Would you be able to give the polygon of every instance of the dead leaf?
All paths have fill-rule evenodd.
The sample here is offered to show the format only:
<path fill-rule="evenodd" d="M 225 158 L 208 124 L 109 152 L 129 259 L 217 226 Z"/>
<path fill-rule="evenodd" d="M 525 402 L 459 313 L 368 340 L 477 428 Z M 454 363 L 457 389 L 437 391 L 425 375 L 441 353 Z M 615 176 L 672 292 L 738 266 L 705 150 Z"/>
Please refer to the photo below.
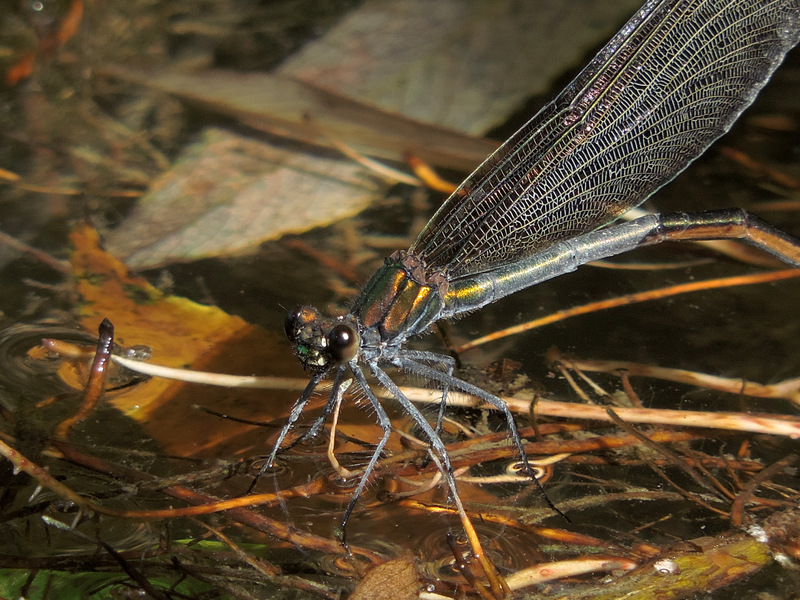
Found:
<path fill-rule="evenodd" d="M 245 374 L 301 372 L 286 343 L 278 343 L 275 337 L 216 307 L 201 305 L 180 297 L 164 295 L 142 278 L 131 275 L 122 263 L 100 249 L 97 231 L 85 226 L 74 231 L 71 238 L 75 247 L 72 260 L 77 290 L 81 298 L 80 320 L 84 328 L 94 332 L 102 319 L 107 318 L 114 324 L 118 343 L 126 346 L 143 345 L 151 348 L 153 361 L 171 367 Z M 176 455 L 240 455 L 255 444 L 268 448 L 267 436 L 263 429 L 209 416 L 194 409 L 194 405 L 202 404 L 223 412 L 232 411 L 240 416 L 266 420 L 284 414 L 296 395 L 293 391 L 278 393 L 261 390 L 235 390 L 194 385 L 156 378 L 131 388 L 109 394 L 109 400 L 118 409 L 141 424 L 148 434 L 167 451 Z M 179 423 L 191 423 L 191 427 L 175 427 Z"/>
<path fill-rule="evenodd" d="M 416 600 L 419 596 L 420 585 L 414 560 L 410 558 L 398 558 L 382 564 L 368 571 L 351 596 L 349 600 Z"/>
<path fill-rule="evenodd" d="M 452 1 L 431 3 L 420 0 L 369 2 L 348 14 L 340 24 L 286 62 L 278 75 L 229 73 L 219 70 L 187 75 L 175 71 L 135 75 L 121 68 L 107 71 L 169 93 L 277 135 L 328 146 L 333 137 L 366 154 L 401 161 L 409 152 L 433 164 L 470 171 L 497 146 L 442 127 L 481 133 L 506 118 L 526 98 L 550 88 L 553 78 L 573 65 L 627 15 L 634 0 L 616 3 L 611 11 L 606 1 L 582 0 L 583 10 L 564 10 L 560 3 L 546 4 L 500 2 L 474 6 Z M 153 268 L 174 262 L 245 253 L 262 242 L 323 225 L 359 212 L 379 193 L 380 187 L 358 164 L 289 151 L 213 129 L 155 184 L 120 228 L 108 235 L 108 248 L 133 268 Z M 552 38 L 569 38 L 570 43 L 552 44 Z"/>
<path fill-rule="evenodd" d="M 506 120 L 529 97 L 549 91 L 555 78 L 580 65 L 584 56 L 600 43 L 641 4 L 641 0 L 569 0 L 565 2 L 520 2 L 513 0 L 473 3 L 451 0 L 432 2 L 425 0 L 374 0 L 360 4 L 321 38 L 308 44 L 282 64 L 279 73 L 406 117 L 479 136 Z"/>
<path fill-rule="evenodd" d="M 382 186 L 362 167 L 352 162 L 292 152 L 219 129 L 207 129 L 201 142 L 191 146 L 175 166 L 159 178 L 120 227 L 108 234 L 107 245 L 110 252 L 123 259 L 132 268 L 153 268 L 173 262 L 246 253 L 262 242 L 324 225 L 358 213 L 382 192 Z"/>
<path fill-rule="evenodd" d="M 498 143 L 467 135 L 430 123 L 423 123 L 397 114 L 389 113 L 350 98 L 289 77 L 260 73 L 241 73 L 218 70 L 206 70 L 189 73 L 173 70 L 139 73 L 120 67 L 103 69 L 105 75 L 138 83 L 175 96 L 188 103 L 214 113 L 230 116 L 253 128 L 273 135 L 290 138 L 309 144 L 332 148 L 331 138 L 341 141 L 362 154 L 401 163 L 409 153 L 433 165 L 451 168 L 467 172 L 473 169 L 498 147 Z"/>

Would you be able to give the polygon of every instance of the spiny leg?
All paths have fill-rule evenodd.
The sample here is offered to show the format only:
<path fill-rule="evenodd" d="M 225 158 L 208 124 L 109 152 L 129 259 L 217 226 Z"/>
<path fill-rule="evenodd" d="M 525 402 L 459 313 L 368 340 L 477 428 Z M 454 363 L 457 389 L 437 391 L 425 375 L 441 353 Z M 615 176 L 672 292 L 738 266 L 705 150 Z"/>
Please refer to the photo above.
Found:
<path fill-rule="evenodd" d="M 369 478 L 389 439 L 392 428 L 391 421 L 379 401 L 370 388 L 362 371 L 358 366 L 352 366 L 351 370 L 356 381 L 362 389 L 372 405 L 379 423 L 384 432 L 371 457 L 362 475 L 357 487 L 353 493 L 345 511 L 341 524 L 340 541 L 346 548 L 346 526 L 358 500 L 366 486 Z"/>
<path fill-rule="evenodd" d="M 463 392 L 474 396 L 490 404 L 503 412 L 513 441 L 517 449 L 526 474 L 533 480 L 541 492 L 546 502 L 551 509 L 569 522 L 569 518 L 555 506 L 546 493 L 529 462 L 512 413 L 505 402 L 500 398 L 487 392 L 479 387 L 453 376 L 449 376 L 437 370 L 415 361 L 410 360 L 404 363 L 405 368 L 410 371 L 440 382 Z"/>
<path fill-rule="evenodd" d="M 341 366 L 337 371 L 330 394 L 329 398 L 320 415 L 315 420 L 306 432 L 301 435 L 293 444 L 301 441 L 310 437 L 314 437 L 326 421 L 335 406 L 340 399 L 340 395 L 339 389 L 342 384 L 347 369 Z"/>
<path fill-rule="evenodd" d="M 420 361 L 428 363 L 438 363 L 445 367 L 445 373 L 452 378 L 455 367 L 456 361 L 452 356 L 426 351 L 406 350 L 402 355 L 416 361 Z M 444 383 L 442 389 L 442 395 L 439 407 L 435 429 L 436 433 L 440 434 L 442 430 L 444 415 L 447 403 L 447 397 L 449 390 L 449 385 Z"/>
<path fill-rule="evenodd" d="M 277 454 L 281 447 L 283 441 L 288 433 L 299 418 L 317 386 L 323 378 L 326 373 L 319 373 L 314 375 L 301 395 L 295 403 L 285 424 L 281 430 L 265 465 L 267 469 L 272 467 Z"/>
<path fill-rule="evenodd" d="M 325 376 L 326 372 L 320 372 L 314 374 L 301 395 L 295 403 L 286 424 L 282 428 L 267 460 L 262 466 L 251 483 L 246 493 L 251 493 L 257 484 L 261 476 L 269 470 L 273 466 L 275 458 L 285 437 L 298 419 L 319 383 Z M 337 382 L 340 378 L 337 375 Z"/>
<path fill-rule="evenodd" d="M 506 583 L 486 556 L 476 532 L 464 508 L 459 495 L 452 465 L 445 445 L 439 436 L 424 416 L 419 410 L 397 386 L 391 378 L 374 362 L 369 362 L 371 371 L 378 381 L 412 418 L 427 436 L 431 444 L 430 455 L 432 459 L 446 479 L 453 500 L 456 505 L 462 525 L 466 532 L 472 548 L 474 557 L 479 561 L 488 580 L 493 593 L 497 597 L 504 597 L 509 591 Z"/>

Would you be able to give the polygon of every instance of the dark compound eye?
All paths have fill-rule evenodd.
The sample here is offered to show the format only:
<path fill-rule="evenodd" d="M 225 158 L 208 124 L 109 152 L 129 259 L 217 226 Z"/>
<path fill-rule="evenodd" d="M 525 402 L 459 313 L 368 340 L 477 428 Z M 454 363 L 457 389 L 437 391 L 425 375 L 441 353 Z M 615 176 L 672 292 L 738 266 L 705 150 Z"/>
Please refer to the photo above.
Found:
<path fill-rule="evenodd" d="M 352 326 L 345 324 L 338 324 L 331 329 L 328 335 L 328 350 L 332 359 L 338 363 L 343 363 L 348 362 L 356 356 L 358 351 L 360 342 L 359 335 Z"/>
<path fill-rule="evenodd" d="M 309 306 L 299 306 L 289 312 L 285 319 L 284 326 L 286 335 L 289 340 L 293 342 L 297 342 L 297 335 L 301 328 L 310 322 L 318 318 L 318 314 L 317 310 Z"/>

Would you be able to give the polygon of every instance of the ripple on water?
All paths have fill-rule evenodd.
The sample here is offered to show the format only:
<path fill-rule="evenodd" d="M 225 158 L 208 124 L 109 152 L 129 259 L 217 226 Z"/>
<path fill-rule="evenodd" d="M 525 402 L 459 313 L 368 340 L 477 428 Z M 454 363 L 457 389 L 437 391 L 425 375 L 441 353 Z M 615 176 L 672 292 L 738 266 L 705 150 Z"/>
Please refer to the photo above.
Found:
<path fill-rule="evenodd" d="M 57 372 L 62 363 L 61 358 L 48 356 L 45 352 L 32 352 L 41 347 L 41 338 L 50 337 L 82 345 L 86 344 L 95 345 L 97 340 L 85 332 L 64 327 L 49 327 L 30 325 L 16 325 L 0 331 L 0 382 L 30 396 L 46 396 L 69 389 L 58 379 Z"/>
<path fill-rule="evenodd" d="M 27 502 L 31 490 L 20 489 L 15 500 L 16 507 L 5 512 L 3 528 L 3 551 L 8 554 L 39 557 L 78 556 L 97 552 L 97 540 L 100 539 L 119 552 L 142 550 L 156 546 L 159 541 L 159 527 L 155 524 L 133 520 L 85 514 L 81 512 L 72 504 L 47 491 L 39 493 L 31 504 Z M 123 510 L 136 510 L 140 507 L 133 498 L 118 497 L 113 500 L 114 507 Z M 83 497 L 97 501 L 85 489 L 81 488 Z"/>
<path fill-rule="evenodd" d="M 326 573 L 348 577 L 362 577 L 364 569 L 370 565 L 365 559 L 356 554 L 349 556 L 342 554 L 326 554 L 318 562 L 321 569 Z M 401 545 L 395 544 L 372 535 L 362 535 L 356 533 L 348 537 L 348 542 L 354 546 L 371 550 L 377 554 L 389 557 L 400 556 L 408 552 Z"/>
<path fill-rule="evenodd" d="M 537 539 L 529 533 L 502 525 L 484 524 L 474 521 L 474 526 L 479 535 L 486 555 L 501 573 L 513 572 L 541 561 L 542 555 Z M 424 559 L 420 566 L 420 571 L 425 578 L 438 579 L 455 583 L 463 582 L 463 576 L 459 573 L 452 550 L 447 541 L 448 532 L 456 535 L 457 546 L 466 558 L 470 558 L 470 549 L 462 532 L 456 533 L 453 528 L 442 524 L 434 527 L 418 540 L 417 545 L 420 554 Z"/>

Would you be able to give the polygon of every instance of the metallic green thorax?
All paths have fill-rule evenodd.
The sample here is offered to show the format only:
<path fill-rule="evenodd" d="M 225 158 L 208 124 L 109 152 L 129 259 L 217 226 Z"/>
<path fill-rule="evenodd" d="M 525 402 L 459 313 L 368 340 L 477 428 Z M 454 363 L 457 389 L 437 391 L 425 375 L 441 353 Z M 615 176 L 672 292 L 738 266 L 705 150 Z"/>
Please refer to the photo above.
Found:
<path fill-rule="evenodd" d="M 367 284 L 352 310 L 365 330 L 377 330 L 382 341 L 391 340 L 399 336 L 408 337 L 422 332 L 441 316 L 448 284 L 445 276 L 440 273 L 428 273 L 418 258 L 404 251 L 397 251 L 387 258 L 383 267 L 379 269 Z"/>

